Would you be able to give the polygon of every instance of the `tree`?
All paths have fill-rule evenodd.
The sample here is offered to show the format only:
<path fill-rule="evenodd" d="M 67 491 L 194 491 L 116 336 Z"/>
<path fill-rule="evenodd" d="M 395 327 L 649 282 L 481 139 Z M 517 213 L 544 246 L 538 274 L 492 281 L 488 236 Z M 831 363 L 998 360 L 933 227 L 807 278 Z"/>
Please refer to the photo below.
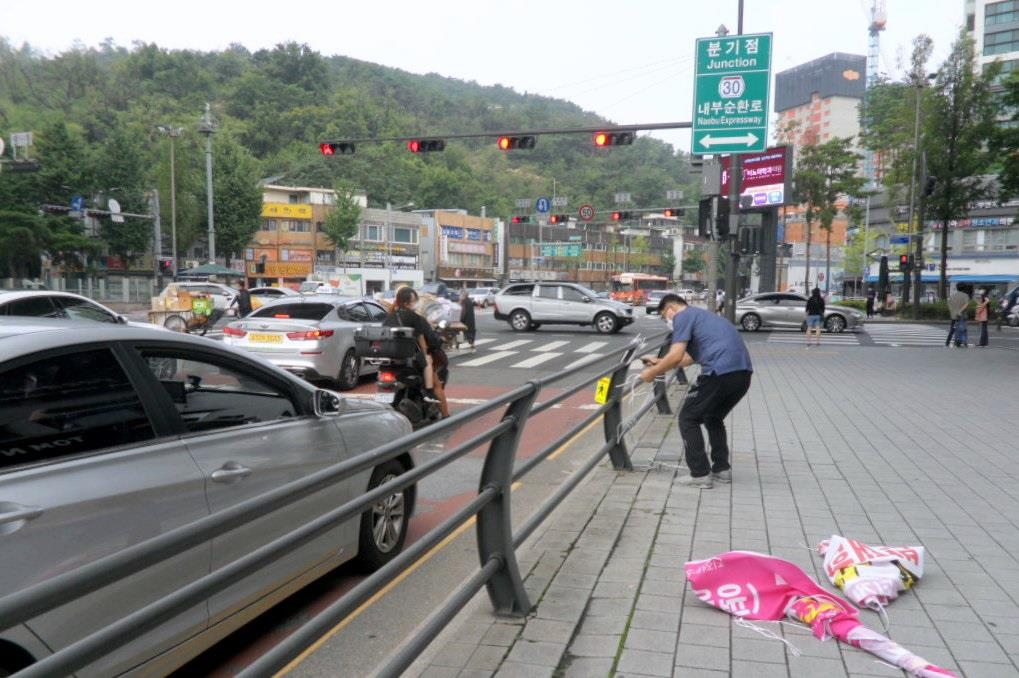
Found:
<path fill-rule="evenodd" d="M 114 129 L 107 139 L 97 157 L 95 175 L 101 183 L 92 187 L 96 194 L 111 198 L 116 198 L 123 211 L 135 213 L 149 213 L 149 206 L 146 197 L 145 174 L 146 162 L 139 151 L 148 144 L 148 139 L 132 132 L 136 131 L 122 126 Z M 118 256 L 126 263 L 151 250 L 153 242 L 153 220 L 134 217 L 121 217 L 122 221 L 115 221 L 107 216 L 101 219 L 101 233 L 110 253 Z M 106 210 L 107 205 L 102 203 L 98 208 Z"/>
<path fill-rule="evenodd" d="M 224 255 L 226 266 L 230 265 L 232 255 L 243 251 L 259 227 L 262 205 L 262 195 L 258 185 L 258 166 L 256 160 L 228 133 L 220 135 L 214 142 L 213 188 L 215 232 L 217 251 Z"/>
<path fill-rule="evenodd" d="M 684 280 L 690 275 L 698 273 L 704 270 L 705 264 L 702 252 L 698 250 L 690 250 L 685 255 L 682 261 L 682 275 Z"/>
<path fill-rule="evenodd" d="M 806 268 L 804 287 L 809 289 L 810 246 L 813 221 L 818 220 L 821 228 L 826 232 L 826 292 L 830 287 L 830 257 L 832 224 L 836 216 L 847 208 L 847 198 L 854 199 L 862 196 L 865 179 L 857 174 L 858 166 L 861 156 L 852 150 L 852 138 L 835 138 L 821 144 L 806 146 L 801 149 L 798 165 L 794 175 L 798 201 L 805 206 L 804 215 L 806 223 Z"/>
<path fill-rule="evenodd" d="M 336 193 L 336 202 L 332 210 L 328 212 L 322 225 L 322 230 L 339 252 L 345 252 L 350 241 L 358 232 L 362 211 L 353 190 L 342 185 L 337 185 L 335 189 Z"/>
<path fill-rule="evenodd" d="M 996 135 L 999 106 L 991 91 L 991 87 L 1000 70 L 1000 63 L 993 63 L 981 72 L 977 65 L 974 42 L 963 30 L 937 76 L 932 110 L 923 131 L 928 142 L 927 168 L 929 175 L 936 178 L 934 190 L 927 200 L 929 213 L 941 223 L 939 298 L 947 299 L 947 264 L 949 222 L 967 216 L 971 203 L 992 197 L 995 188 L 980 175 L 988 171 L 995 154 L 991 144 Z"/>

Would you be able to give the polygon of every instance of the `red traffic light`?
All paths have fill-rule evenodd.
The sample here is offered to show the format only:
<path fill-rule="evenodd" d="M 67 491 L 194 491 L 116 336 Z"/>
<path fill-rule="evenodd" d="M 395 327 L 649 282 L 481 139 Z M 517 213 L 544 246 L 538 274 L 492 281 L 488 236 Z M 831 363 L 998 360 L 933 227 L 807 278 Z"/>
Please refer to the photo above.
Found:
<path fill-rule="evenodd" d="M 530 223 L 530 216 L 513 216 L 510 222 L 516 224 L 521 223 L 525 224 Z"/>
<path fill-rule="evenodd" d="M 440 139 L 415 139 L 407 142 L 407 147 L 410 152 L 415 153 L 424 152 L 443 151 L 445 146 L 444 140 Z"/>
<path fill-rule="evenodd" d="M 625 145 L 631 145 L 634 140 L 634 132 L 599 132 L 594 134 L 593 141 L 596 147 L 601 147 Z"/>
<path fill-rule="evenodd" d="M 319 147 L 322 154 L 327 156 L 332 155 L 336 155 L 353 154 L 355 151 L 355 145 L 351 142 L 324 142 L 319 144 Z"/>
<path fill-rule="evenodd" d="M 613 221 L 618 221 L 621 219 L 622 213 L 617 211 L 616 212 L 612 212 L 611 217 Z"/>
<path fill-rule="evenodd" d="M 681 208 L 669 208 L 664 211 L 664 217 L 676 217 L 681 216 L 686 212 Z"/>

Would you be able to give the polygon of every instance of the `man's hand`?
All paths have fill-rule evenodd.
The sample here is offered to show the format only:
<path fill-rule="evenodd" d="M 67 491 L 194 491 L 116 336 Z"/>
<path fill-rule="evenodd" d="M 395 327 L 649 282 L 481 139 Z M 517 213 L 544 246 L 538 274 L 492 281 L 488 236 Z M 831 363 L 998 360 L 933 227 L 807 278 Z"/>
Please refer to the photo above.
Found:
<path fill-rule="evenodd" d="M 653 370 L 649 367 L 641 371 L 639 375 L 640 379 L 645 383 L 652 383 L 655 379 L 655 374 Z"/>

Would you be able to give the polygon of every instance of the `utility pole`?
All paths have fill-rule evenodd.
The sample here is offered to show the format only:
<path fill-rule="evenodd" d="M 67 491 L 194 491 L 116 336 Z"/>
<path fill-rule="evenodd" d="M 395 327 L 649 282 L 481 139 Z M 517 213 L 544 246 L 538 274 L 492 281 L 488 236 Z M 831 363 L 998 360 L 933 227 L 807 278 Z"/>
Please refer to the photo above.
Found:
<path fill-rule="evenodd" d="M 175 174 L 175 140 L 180 136 L 183 131 L 183 127 L 177 127 L 166 125 L 160 125 L 156 127 L 160 133 L 170 137 L 170 163 L 171 217 L 171 239 L 173 272 L 175 276 L 179 267 L 178 262 L 176 219 L 176 197 Z"/>
<path fill-rule="evenodd" d="M 726 298 L 725 313 L 729 321 L 735 323 L 735 311 L 737 294 L 739 259 L 740 259 L 738 243 L 739 233 L 739 198 L 742 181 L 742 155 L 733 152 L 730 156 L 730 171 L 729 198 L 730 204 L 729 225 L 730 260 L 726 275 Z M 743 35 L 744 0 L 738 1 L 737 35 Z"/>
<path fill-rule="evenodd" d="M 207 185 L 207 208 L 208 230 L 209 263 L 215 263 L 216 254 L 215 243 L 214 210 L 212 167 L 212 137 L 215 132 L 216 127 L 211 118 L 211 108 L 208 101 L 205 106 L 205 112 L 202 120 L 198 127 L 198 132 L 206 137 L 206 163 Z"/>
<path fill-rule="evenodd" d="M 163 286 L 161 266 L 162 244 L 162 235 L 161 228 L 159 196 L 158 189 L 153 189 L 150 198 L 150 208 L 153 215 L 154 227 L 154 280 L 156 284 L 156 293 L 157 295 Z"/>

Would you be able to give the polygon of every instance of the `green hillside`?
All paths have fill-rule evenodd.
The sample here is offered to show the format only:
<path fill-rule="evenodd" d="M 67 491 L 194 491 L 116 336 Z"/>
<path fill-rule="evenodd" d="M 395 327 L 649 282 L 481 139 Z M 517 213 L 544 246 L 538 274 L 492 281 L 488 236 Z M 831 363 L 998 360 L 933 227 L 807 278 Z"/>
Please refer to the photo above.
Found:
<path fill-rule="evenodd" d="M 410 154 L 401 143 L 359 143 L 356 155 L 325 157 L 318 150 L 320 140 L 514 131 L 600 125 L 609 122 L 564 100 L 519 93 L 502 86 L 487 87 L 434 74 L 421 76 L 340 56 L 325 56 L 295 42 L 252 53 L 239 44 L 219 53 L 161 49 L 157 44 L 135 44 L 130 49 L 108 43 L 92 48 L 78 47 L 54 56 L 40 55 L 28 45 L 14 46 L 0 37 L 0 133 L 32 131 L 35 137 L 34 154 L 42 168 L 36 173 L 0 173 L 0 252 L 11 242 L 13 223 L 4 213 L 36 214 L 40 203 L 68 205 L 73 194 L 92 200 L 116 196 L 126 211 L 145 209 L 144 194 L 153 187 L 160 188 L 164 223 L 169 223 L 169 139 L 157 131 L 157 124 L 183 128 L 175 143 L 178 235 L 183 247 L 205 230 L 205 139 L 196 130 L 207 101 L 218 127 L 213 137 L 217 235 L 220 233 L 221 211 L 228 209 L 231 187 L 253 185 L 259 178 L 299 186 L 344 186 L 366 190 L 371 206 L 412 202 L 421 207 L 459 207 L 476 214 L 484 205 L 489 215 L 512 214 L 515 199 L 552 193 L 569 196 L 571 211 L 586 201 L 606 210 L 616 192 L 631 192 L 635 206 L 663 206 L 665 191 L 685 187 L 690 195 L 687 156 L 674 153 L 669 144 L 641 136 L 632 146 L 596 150 L 587 135 L 539 136 L 536 149 L 504 153 L 495 147 L 495 139 L 450 140 L 442 153 Z M 130 255 L 143 249 L 143 233 L 103 232 L 111 251 Z M 73 237 L 73 226 L 45 216 L 53 238 Z M 230 243 L 229 215 L 223 213 L 224 243 Z M 13 264 L 0 253 L 0 270 Z"/>

